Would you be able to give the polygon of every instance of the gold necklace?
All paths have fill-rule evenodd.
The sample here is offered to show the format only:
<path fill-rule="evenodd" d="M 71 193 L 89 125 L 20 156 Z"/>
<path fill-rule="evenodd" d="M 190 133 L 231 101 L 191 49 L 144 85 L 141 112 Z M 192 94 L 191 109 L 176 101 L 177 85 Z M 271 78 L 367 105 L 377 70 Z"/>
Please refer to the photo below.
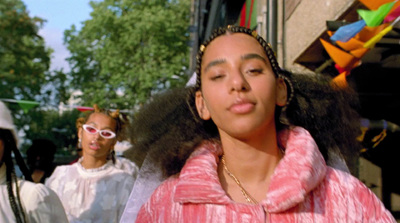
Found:
<path fill-rule="evenodd" d="M 254 198 L 249 194 L 248 193 L 241 184 L 239 180 L 235 177 L 235 175 L 230 172 L 226 165 L 225 158 L 224 160 L 224 155 L 222 155 L 221 160 L 221 161 L 223 165 L 224 169 L 227 173 L 236 183 L 239 187 L 241 191 L 241 192 L 245 198 L 248 203 L 257 204 L 258 204 L 257 200 Z"/>

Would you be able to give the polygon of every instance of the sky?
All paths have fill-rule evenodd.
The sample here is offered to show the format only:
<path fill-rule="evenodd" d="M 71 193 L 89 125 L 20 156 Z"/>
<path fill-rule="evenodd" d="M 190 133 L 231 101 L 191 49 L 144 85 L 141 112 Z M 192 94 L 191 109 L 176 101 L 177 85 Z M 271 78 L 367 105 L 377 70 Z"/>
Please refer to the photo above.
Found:
<path fill-rule="evenodd" d="M 41 18 L 47 20 L 43 27 L 39 30 L 39 34 L 45 39 L 46 45 L 54 50 L 52 57 L 50 70 L 62 68 L 66 71 L 69 71 L 68 63 L 64 59 L 69 56 L 69 52 L 63 44 L 63 36 L 64 30 L 69 29 L 74 24 L 78 30 L 82 27 L 82 22 L 86 20 L 90 19 L 90 12 L 93 10 L 89 4 L 90 0 L 21 0 L 25 4 L 30 17 L 36 16 Z"/>

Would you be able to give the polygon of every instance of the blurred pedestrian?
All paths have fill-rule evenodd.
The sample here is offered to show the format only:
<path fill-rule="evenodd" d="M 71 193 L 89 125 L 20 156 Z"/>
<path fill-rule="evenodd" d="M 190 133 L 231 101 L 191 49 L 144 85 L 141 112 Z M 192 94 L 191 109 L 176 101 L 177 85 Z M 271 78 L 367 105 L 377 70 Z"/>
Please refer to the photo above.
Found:
<path fill-rule="evenodd" d="M 0 223 L 14 222 L 21 223 L 68 222 L 64 209 L 57 195 L 51 190 L 42 184 L 37 184 L 17 178 L 14 171 L 14 165 L 12 155 L 13 153 L 19 167 L 25 175 L 25 179 L 31 179 L 30 174 L 17 148 L 17 137 L 11 114 L 3 102 L 0 101 L 0 194 Z"/>
<path fill-rule="evenodd" d="M 28 149 L 26 153 L 27 157 L 27 162 L 32 178 L 33 182 L 38 183 L 44 183 L 47 178 L 51 175 L 55 168 L 54 160 L 54 156 L 56 152 L 56 146 L 51 140 L 45 139 L 34 139 L 31 145 Z"/>

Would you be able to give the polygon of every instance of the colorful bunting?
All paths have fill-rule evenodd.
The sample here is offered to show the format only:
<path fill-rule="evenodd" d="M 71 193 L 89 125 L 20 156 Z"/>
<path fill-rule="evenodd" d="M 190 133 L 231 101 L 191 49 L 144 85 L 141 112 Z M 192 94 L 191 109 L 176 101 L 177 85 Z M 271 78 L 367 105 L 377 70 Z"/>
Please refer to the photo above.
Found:
<path fill-rule="evenodd" d="M 360 41 L 365 42 L 372 38 L 372 37 L 376 35 L 390 25 L 387 22 L 386 24 L 382 24 L 379 26 L 375 27 L 371 27 L 365 26 L 363 30 L 361 30 L 359 34 L 357 34 L 355 38 L 359 39 Z"/>
<path fill-rule="evenodd" d="M 78 110 L 82 112 L 93 111 L 94 109 L 93 107 L 81 106 L 72 105 L 70 106 L 66 106 L 69 107 L 76 108 Z M 126 110 L 121 110 L 118 112 L 123 113 L 132 113 L 132 111 L 130 110 L 128 110 L 124 109 Z M 116 109 L 108 109 L 111 111 L 116 111 Z"/>
<path fill-rule="evenodd" d="M 393 2 L 393 0 L 358 0 L 362 3 L 369 9 L 372 10 L 376 10 L 381 6 L 384 4 L 391 2 Z M 400 6 L 400 1 L 396 1 L 396 2 L 393 8 L 398 8 L 396 7 Z"/>
<path fill-rule="evenodd" d="M 400 21 L 400 17 L 397 18 L 397 19 L 393 21 L 393 23 L 380 32 L 364 44 L 365 49 L 366 48 L 373 48 L 377 42 L 379 42 L 383 37 L 384 36 L 393 29 L 393 27 L 396 23 Z"/>
<path fill-rule="evenodd" d="M 336 44 L 343 49 L 347 51 L 350 51 L 358 49 L 363 47 L 364 43 L 365 42 L 359 41 L 361 40 L 355 38 L 351 38 L 349 41 L 345 42 L 337 41 Z"/>
<path fill-rule="evenodd" d="M 91 111 L 95 109 L 92 107 L 79 106 L 75 106 L 76 109 L 82 112 Z"/>
<path fill-rule="evenodd" d="M 0 100 L 13 103 L 17 103 L 21 108 L 22 110 L 23 108 L 24 113 L 28 113 L 29 110 L 39 105 L 39 102 L 33 101 L 22 100 L 6 99 L 0 99 Z"/>
<path fill-rule="evenodd" d="M 390 31 L 391 31 L 393 27 L 391 26 L 389 26 L 383 30 L 364 44 L 364 47 L 367 48 L 373 48 L 377 42 L 379 42 L 383 37 L 385 35 Z"/>
<path fill-rule="evenodd" d="M 338 28 L 335 33 L 329 29 L 327 32 L 330 37 L 330 40 L 336 44 L 336 46 L 320 38 L 320 40 L 325 49 L 335 63 L 335 66 L 339 74 L 333 79 L 333 83 L 340 87 L 347 87 L 346 77 L 354 67 L 361 65 L 361 58 L 367 53 L 388 33 L 392 30 L 394 25 L 400 20 L 400 0 L 359 0 L 371 10 L 365 10 L 361 9 L 357 10 L 358 14 L 362 17 L 362 20 L 348 24 Z"/>
<path fill-rule="evenodd" d="M 360 59 L 338 48 L 326 41 L 322 39 L 320 39 L 320 40 L 327 52 L 330 56 L 334 62 L 344 69 L 346 70 L 350 70 L 355 67 L 359 65 L 360 61 Z"/>
<path fill-rule="evenodd" d="M 22 108 L 25 113 L 28 113 L 29 110 L 39 105 L 39 102 L 31 101 L 25 101 L 21 100 L 19 101 L 18 102 L 19 106 Z"/>
<path fill-rule="evenodd" d="M 340 88 L 346 88 L 348 87 L 348 83 L 346 78 L 349 73 L 348 71 L 345 71 L 341 73 L 335 77 L 332 81 L 332 84 L 333 82 L 334 86 L 336 86 Z"/>
<path fill-rule="evenodd" d="M 334 67 L 339 71 L 337 72 L 342 73 L 346 71 L 345 69 L 341 67 L 337 64 L 334 65 Z"/>
<path fill-rule="evenodd" d="M 240 26 L 252 29 L 255 29 L 257 25 L 257 0 L 246 0 L 242 7 L 242 9 L 239 18 L 239 24 Z"/>
<path fill-rule="evenodd" d="M 396 7 L 395 10 L 394 9 L 391 13 L 387 15 L 383 21 L 383 23 L 387 23 L 391 22 L 396 19 L 396 18 L 400 16 L 400 5 Z"/>
<path fill-rule="evenodd" d="M 355 22 L 341 27 L 332 35 L 330 39 L 335 42 L 337 41 L 346 42 L 348 41 L 358 33 L 364 28 L 366 24 L 364 20 L 360 20 L 360 21 Z"/>
<path fill-rule="evenodd" d="M 0 99 L 2 101 L 6 102 L 17 103 L 25 113 L 28 113 L 30 109 L 31 109 L 39 105 L 41 103 L 34 101 L 21 100 L 9 99 Z M 62 105 L 62 107 L 73 108 L 74 108 L 82 112 L 91 111 L 95 110 L 94 109 L 93 107 L 80 106 L 72 105 Z M 120 113 L 134 113 L 132 112 L 134 111 L 125 109 L 126 110 L 120 110 Z M 110 111 L 114 111 L 117 109 L 110 109 Z"/>
<path fill-rule="evenodd" d="M 358 49 L 357 49 L 350 51 L 350 55 L 351 54 L 356 57 L 360 59 L 368 52 L 369 52 L 370 49 L 366 48 L 360 48 Z"/>
<path fill-rule="evenodd" d="M 357 11 L 358 13 L 363 19 L 367 25 L 367 26 L 374 27 L 380 25 L 388 14 L 392 8 L 394 6 L 395 2 L 390 2 L 380 6 L 378 10 L 368 10 L 358 9 Z"/>

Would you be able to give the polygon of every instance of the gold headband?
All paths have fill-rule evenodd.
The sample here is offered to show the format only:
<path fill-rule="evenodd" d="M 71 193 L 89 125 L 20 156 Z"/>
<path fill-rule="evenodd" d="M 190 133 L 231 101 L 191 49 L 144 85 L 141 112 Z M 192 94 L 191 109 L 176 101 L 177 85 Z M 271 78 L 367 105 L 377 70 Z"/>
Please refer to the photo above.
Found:
<path fill-rule="evenodd" d="M 200 47 L 200 51 L 203 52 L 204 52 L 205 48 L 206 48 L 205 45 L 202 44 Z"/>
<path fill-rule="evenodd" d="M 257 38 L 258 35 L 256 30 L 253 30 L 251 33 L 251 35 L 255 38 Z M 206 47 L 203 43 L 201 46 L 200 44 L 200 49 L 198 49 L 202 52 L 204 52 L 204 51 Z M 231 30 L 233 26 L 232 25 L 228 25 L 226 29 L 227 30 L 233 31 Z M 270 43 L 269 46 L 271 46 Z"/>

